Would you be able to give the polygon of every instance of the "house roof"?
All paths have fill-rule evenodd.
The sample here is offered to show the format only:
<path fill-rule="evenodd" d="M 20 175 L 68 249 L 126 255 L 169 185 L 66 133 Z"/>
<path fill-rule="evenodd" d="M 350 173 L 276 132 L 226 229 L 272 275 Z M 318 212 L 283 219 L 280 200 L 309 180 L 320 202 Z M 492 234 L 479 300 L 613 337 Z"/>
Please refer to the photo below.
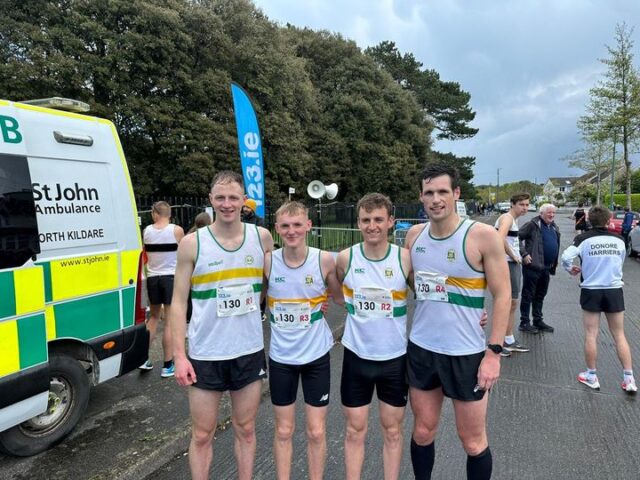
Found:
<path fill-rule="evenodd" d="M 548 181 L 552 183 L 553 185 L 557 187 L 564 186 L 572 186 L 578 181 L 580 177 L 549 177 Z"/>

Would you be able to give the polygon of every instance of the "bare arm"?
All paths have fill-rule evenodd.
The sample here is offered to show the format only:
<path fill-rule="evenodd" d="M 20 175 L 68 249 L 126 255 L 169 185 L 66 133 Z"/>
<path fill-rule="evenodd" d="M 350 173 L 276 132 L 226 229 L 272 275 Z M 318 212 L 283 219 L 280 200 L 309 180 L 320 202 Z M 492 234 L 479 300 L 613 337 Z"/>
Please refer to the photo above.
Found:
<path fill-rule="evenodd" d="M 410 251 L 421 232 L 426 228 L 426 224 L 419 224 L 410 228 L 405 238 L 404 250 L 409 254 L 409 261 L 410 267 L 408 273 L 406 270 L 407 276 L 407 282 L 411 289 L 414 290 L 414 274 L 410 258 Z"/>
<path fill-rule="evenodd" d="M 263 249 L 265 253 L 274 250 L 274 242 L 271 233 L 265 228 L 261 227 L 257 227 L 260 237 Z"/>
<path fill-rule="evenodd" d="M 509 317 L 511 301 L 511 293 L 508 267 L 504 255 L 504 249 L 500 237 L 492 227 L 476 228 L 472 232 L 472 238 L 481 256 L 488 288 L 493 297 L 492 327 L 487 343 L 502 345 L 507 328 Z M 478 369 L 478 386 L 484 390 L 488 390 L 497 382 L 500 372 L 500 356 L 488 349 Z"/>
<path fill-rule="evenodd" d="M 415 241 L 419 235 L 424 229 L 426 226 L 426 224 L 419 224 L 411 227 L 407 233 L 405 239 L 404 248 L 410 251 Z"/>
<path fill-rule="evenodd" d="M 184 231 L 182 227 L 176 225 L 174 228 L 174 235 L 178 244 L 183 239 L 185 235 Z"/>
<path fill-rule="evenodd" d="M 344 305 L 344 297 L 342 291 L 340 282 L 338 280 L 336 272 L 336 263 L 333 258 L 333 255 L 328 252 L 323 251 L 321 254 L 321 269 L 327 285 L 329 293 L 335 303 L 339 305 Z"/>
<path fill-rule="evenodd" d="M 341 286 L 343 282 L 348 267 L 350 251 L 349 249 L 345 249 L 345 250 L 340 251 L 336 259 L 336 272 L 337 280 Z"/>
<path fill-rule="evenodd" d="M 197 249 L 196 233 L 187 235 L 179 244 L 177 255 L 177 265 L 174 280 L 172 303 L 169 311 L 168 324 L 171 329 L 173 344 L 173 353 L 175 364 L 175 376 L 179 385 L 190 385 L 196 382 L 196 377 L 192 367 L 186 356 L 185 343 L 186 321 L 187 302 L 189 301 L 189 293 Z"/>
<path fill-rule="evenodd" d="M 499 225 L 498 232 L 502 239 L 505 253 L 515 262 L 520 263 L 520 259 L 517 254 L 513 250 L 510 245 L 508 241 L 508 235 L 513 219 L 509 214 L 505 214 L 500 217 L 499 221 Z"/>

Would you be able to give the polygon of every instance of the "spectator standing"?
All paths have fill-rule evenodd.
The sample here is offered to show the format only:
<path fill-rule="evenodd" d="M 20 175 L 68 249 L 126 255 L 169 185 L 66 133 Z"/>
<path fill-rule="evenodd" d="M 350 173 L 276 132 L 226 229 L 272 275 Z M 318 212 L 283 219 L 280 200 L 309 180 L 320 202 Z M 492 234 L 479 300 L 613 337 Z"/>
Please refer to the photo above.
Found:
<path fill-rule="evenodd" d="M 579 233 L 583 232 L 588 229 L 586 223 L 587 221 L 587 216 L 585 211 L 583 207 L 585 203 L 579 202 L 577 208 L 573 211 L 572 217 L 575 223 L 575 230 Z"/>
<path fill-rule="evenodd" d="M 629 234 L 632 228 L 633 224 L 634 217 L 634 213 L 630 211 L 629 207 L 625 207 L 623 212 L 625 212 L 622 224 L 621 229 L 622 236 L 625 242 L 625 247 L 629 242 Z"/>
<path fill-rule="evenodd" d="M 257 216 L 256 211 L 257 205 L 254 199 L 247 198 L 244 203 L 241 213 L 241 222 L 253 224 L 264 228 L 264 221 L 261 217 Z"/>
<path fill-rule="evenodd" d="M 523 268 L 523 281 L 520 308 L 520 323 L 519 330 L 528 333 L 553 332 L 554 328 L 543 321 L 543 304 L 548 288 L 551 275 L 555 275 L 559 255 L 560 239 L 560 231 L 554 220 L 556 209 L 554 205 L 546 203 L 540 207 L 540 214 L 522 226 L 519 231 L 519 235 Z M 533 318 L 533 326 L 530 322 L 530 313 Z"/>

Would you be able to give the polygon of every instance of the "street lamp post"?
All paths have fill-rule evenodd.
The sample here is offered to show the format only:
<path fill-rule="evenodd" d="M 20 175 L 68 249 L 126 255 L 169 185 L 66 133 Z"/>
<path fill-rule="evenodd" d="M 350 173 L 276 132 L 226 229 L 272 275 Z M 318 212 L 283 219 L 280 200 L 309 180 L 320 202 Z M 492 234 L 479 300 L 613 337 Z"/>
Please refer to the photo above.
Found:
<path fill-rule="evenodd" d="M 616 147 L 617 137 L 615 129 L 611 129 L 613 130 L 613 142 L 612 157 L 611 170 L 610 193 L 610 208 L 613 212 L 615 206 L 614 197 L 615 172 L 615 161 Z"/>

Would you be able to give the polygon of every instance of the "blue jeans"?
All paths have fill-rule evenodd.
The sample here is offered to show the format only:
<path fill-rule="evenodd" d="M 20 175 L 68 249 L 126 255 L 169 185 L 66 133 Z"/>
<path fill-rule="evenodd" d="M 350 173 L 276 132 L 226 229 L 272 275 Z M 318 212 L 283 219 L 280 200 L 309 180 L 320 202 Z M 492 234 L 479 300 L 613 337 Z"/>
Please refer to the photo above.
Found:
<path fill-rule="evenodd" d="M 534 269 L 523 265 L 522 271 L 523 275 L 522 289 L 520 307 L 520 321 L 521 325 L 530 324 L 530 309 L 533 319 L 533 324 L 536 325 L 543 321 L 543 315 L 542 311 L 544 298 L 546 296 L 550 279 L 550 272 L 548 268 L 540 270 Z"/>

